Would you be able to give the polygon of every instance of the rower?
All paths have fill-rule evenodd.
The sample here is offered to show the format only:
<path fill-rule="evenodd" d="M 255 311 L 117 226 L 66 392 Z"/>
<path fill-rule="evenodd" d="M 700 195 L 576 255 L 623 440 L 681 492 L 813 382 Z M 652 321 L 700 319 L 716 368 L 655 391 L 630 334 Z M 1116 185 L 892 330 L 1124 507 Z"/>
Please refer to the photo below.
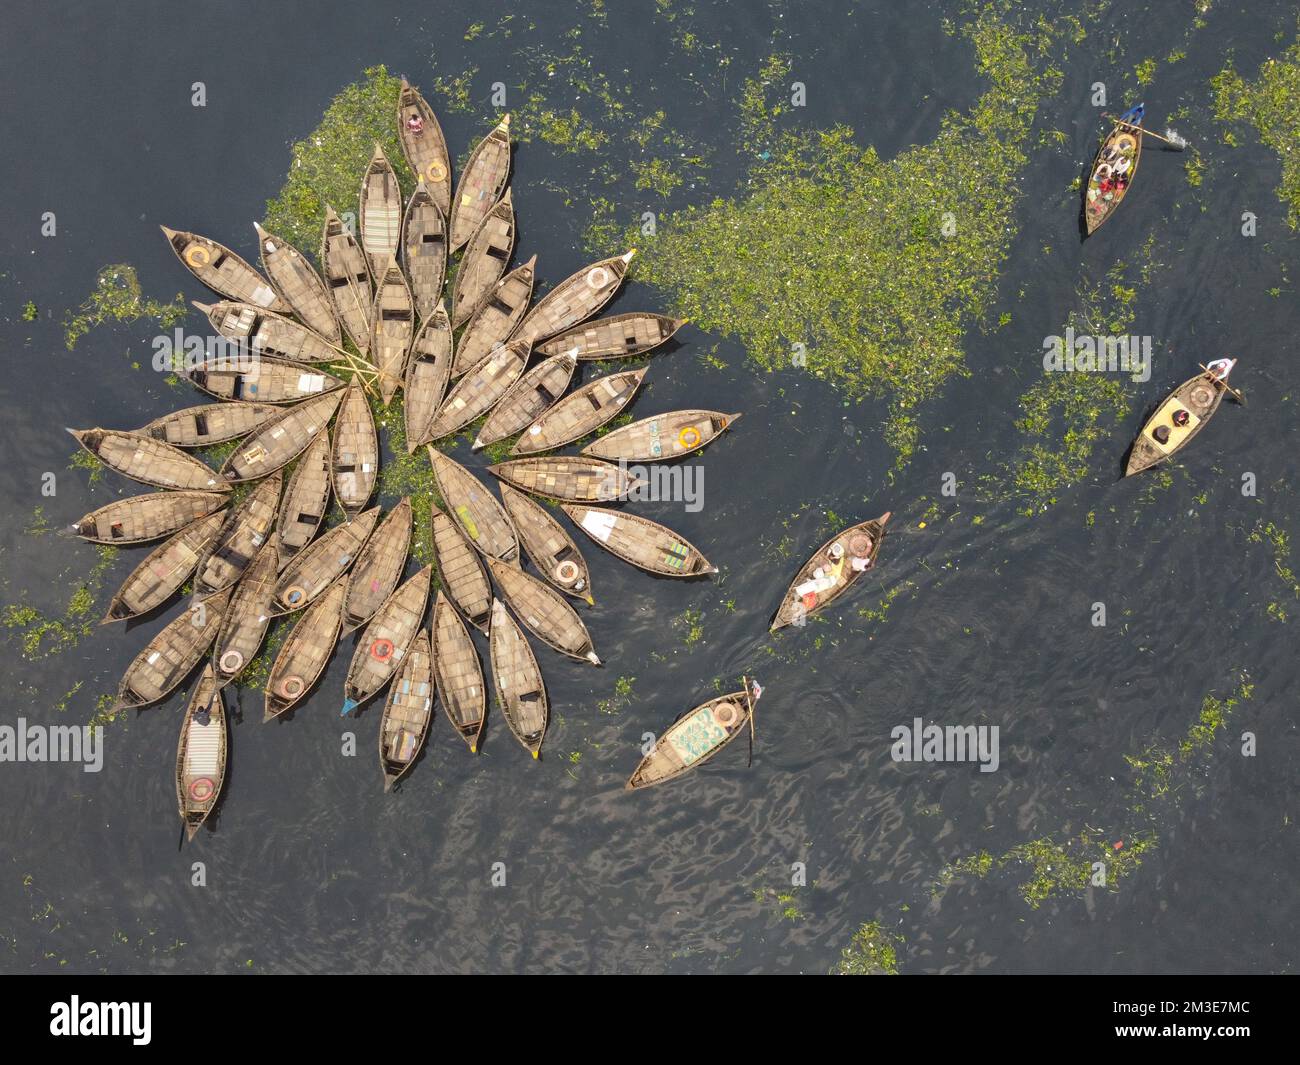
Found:
<path fill-rule="evenodd" d="M 1175 426 L 1180 427 L 1186 426 L 1190 420 L 1190 416 L 1188 411 L 1182 408 L 1179 408 L 1172 413 L 1172 420 Z"/>
<path fill-rule="evenodd" d="M 1208 374 L 1216 381 L 1225 381 L 1235 364 L 1236 359 L 1220 358 L 1210 362 L 1205 368 Z"/>
<path fill-rule="evenodd" d="M 420 134 L 423 130 L 423 121 L 418 112 L 413 111 L 406 121 L 407 128 L 412 134 Z"/>

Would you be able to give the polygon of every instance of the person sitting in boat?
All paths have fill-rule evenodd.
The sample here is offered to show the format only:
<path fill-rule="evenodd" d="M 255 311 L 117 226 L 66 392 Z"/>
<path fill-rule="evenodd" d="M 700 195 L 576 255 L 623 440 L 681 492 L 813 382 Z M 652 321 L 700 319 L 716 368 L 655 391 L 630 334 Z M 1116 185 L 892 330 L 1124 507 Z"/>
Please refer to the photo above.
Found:
<path fill-rule="evenodd" d="M 1162 445 L 1168 444 L 1170 436 L 1170 430 L 1168 426 L 1160 425 L 1155 428 L 1152 434 L 1155 440 Z"/>
<path fill-rule="evenodd" d="M 1124 175 L 1130 167 L 1131 161 L 1130 157 L 1124 156 L 1117 161 L 1114 166 L 1114 170 L 1117 175 Z"/>
<path fill-rule="evenodd" d="M 413 111 L 408 118 L 406 124 L 408 131 L 414 134 L 418 134 L 422 133 L 424 127 L 422 118 L 418 113 Z"/>
<path fill-rule="evenodd" d="M 1175 426 L 1182 427 L 1186 426 L 1190 420 L 1190 416 L 1188 411 L 1182 408 L 1179 408 L 1172 413 L 1172 420 Z"/>
<path fill-rule="evenodd" d="M 1108 175 L 1099 181 L 1099 189 L 1103 194 L 1111 192 L 1113 187 L 1111 177 Z"/>
<path fill-rule="evenodd" d="M 1115 185 L 1115 190 L 1117 193 L 1121 193 L 1126 189 L 1128 181 L 1123 174 L 1116 176 Z"/>
<path fill-rule="evenodd" d="M 1235 364 L 1236 359 L 1221 358 L 1211 361 L 1206 367 L 1207 373 L 1211 375 L 1214 380 L 1219 381 L 1225 381 Z"/>

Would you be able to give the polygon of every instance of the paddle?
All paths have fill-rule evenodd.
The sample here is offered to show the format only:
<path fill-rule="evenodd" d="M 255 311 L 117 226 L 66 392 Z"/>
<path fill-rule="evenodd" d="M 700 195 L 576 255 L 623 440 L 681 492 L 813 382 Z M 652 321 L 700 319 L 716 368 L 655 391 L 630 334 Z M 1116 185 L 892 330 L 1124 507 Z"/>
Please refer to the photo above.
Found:
<path fill-rule="evenodd" d="M 1220 379 L 1215 371 L 1210 371 L 1205 365 L 1197 363 L 1201 369 L 1211 376 L 1216 382 L 1233 395 L 1242 406 L 1246 406 L 1246 401 L 1243 393 L 1228 384 L 1226 380 Z"/>
<path fill-rule="evenodd" d="M 1143 127 L 1120 119 L 1116 119 L 1117 124 L 1137 132 L 1143 135 L 1152 137 L 1169 145 L 1175 150 L 1182 151 L 1187 147 L 1187 142 L 1175 133 L 1172 138 L 1159 135 Z M 1103 117 L 1113 118 L 1113 116 L 1103 112 Z M 1167 132 L 1174 133 L 1171 129 Z"/>
<path fill-rule="evenodd" d="M 752 768 L 752 755 L 755 738 L 754 723 L 754 705 L 756 700 L 751 697 L 751 690 L 750 683 L 746 675 L 743 679 L 747 702 L 749 706 L 749 718 L 750 730 L 749 743 L 748 766 Z"/>

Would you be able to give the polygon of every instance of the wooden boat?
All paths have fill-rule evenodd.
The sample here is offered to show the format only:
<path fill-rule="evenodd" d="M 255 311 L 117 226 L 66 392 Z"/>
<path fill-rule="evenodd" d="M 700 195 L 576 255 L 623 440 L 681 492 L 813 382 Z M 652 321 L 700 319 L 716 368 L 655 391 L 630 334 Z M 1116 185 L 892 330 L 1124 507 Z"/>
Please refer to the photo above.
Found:
<path fill-rule="evenodd" d="M 342 635 L 347 635 L 370 620 L 395 589 L 403 573 L 409 553 L 412 530 L 412 509 L 409 497 L 404 497 L 385 517 L 359 554 L 353 569 L 344 609 Z"/>
<path fill-rule="evenodd" d="M 539 579 L 523 571 L 518 565 L 489 559 L 488 564 L 495 582 L 508 606 L 529 631 L 555 650 L 572 658 L 587 661 L 596 666 L 601 664 L 586 626 L 561 594 Z"/>
<path fill-rule="evenodd" d="M 427 606 L 432 578 L 432 567 L 426 566 L 397 588 L 387 599 L 364 629 L 354 652 L 345 683 L 342 715 L 346 714 L 378 693 L 392 679 L 420 628 Z"/>
<path fill-rule="evenodd" d="M 685 456 L 708 445 L 739 418 L 740 414 L 726 414 L 705 410 L 682 410 L 645 418 L 614 430 L 584 447 L 580 453 L 616 462 L 635 463 L 660 462 Z"/>
<path fill-rule="evenodd" d="M 438 410 L 444 401 L 451 376 L 453 342 L 451 323 L 440 300 L 437 308 L 424 322 L 413 344 L 404 387 L 405 430 L 408 453 L 413 453 L 417 447 L 430 441 L 429 429 Z"/>
<path fill-rule="evenodd" d="M 518 557 L 518 544 L 515 532 L 504 510 L 487 487 L 465 468 L 433 447 L 428 447 L 436 484 L 449 513 L 469 542 L 485 555 L 507 561 Z"/>
<path fill-rule="evenodd" d="M 360 242 L 367 258 L 371 274 L 377 281 L 381 278 L 389 260 L 398 257 L 402 212 L 402 197 L 397 177 L 378 143 L 363 176 L 359 202 L 359 214 Z"/>
<path fill-rule="evenodd" d="M 222 403 L 218 402 L 191 407 L 165 415 L 152 421 L 136 432 L 181 448 L 204 448 L 243 436 L 283 413 L 282 408 L 269 404 L 238 402 Z"/>
<path fill-rule="evenodd" d="M 538 758 L 548 721 L 548 702 L 542 675 L 532 650 L 525 637 L 500 600 L 493 599 L 489 644 L 493 681 L 498 703 L 513 734 L 534 758 Z"/>
<path fill-rule="evenodd" d="M 522 376 L 528 360 L 528 346 L 518 342 L 511 342 L 493 351 L 477 366 L 459 380 L 451 389 L 427 430 L 431 440 L 438 440 L 455 433 L 492 409 Z"/>
<path fill-rule="evenodd" d="M 640 356 L 661 345 L 671 338 L 688 321 L 650 312 L 631 312 L 591 321 L 568 330 L 539 345 L 537 350 L 546 356 L 572 350 L 580 361 L 592 361 Z"/>
<path fill-rule="evenodd" d="M 370 359 L 379 370 L 381 395 L 385 404 L 389 403 L 403 381 L 407 357 L 415 330 L 415 316 L 411 293 L 404 276 L 394 259 L 390 261 L 375 275 L 379 278 L 372 315 L 372 337 L 370 349 Z"/>
<path fill-rule="evenodd" d="M 583 599 L 590 605 L 595 605 L 590 590 L 590 574 L 586 561 L 563 526 L 541 506 L 521 491 L 504 482 L 501 489 L 504 507 L 518 534 L 523 548 L 531 562 L 549 583 L 562 592 Z"/>
<path fill-rule="evenodd" d="M 362 390 L 354 381 L 345 396 L 335 423 L 332 440 L 331 461 L 334 494 L 350 520 L 365 506 L 373 493 L 378 478 L 380 451 L 378 435 L 370 407 Z"/>
<path fill-rule="evenodd" d="M 191 301 L 193 305 L 207 317 L 213 329 L 223 337 L 245 343 L 253 354 L 297 362 L 331 362 L 341 357 L 341 350 L 301 323 L 248 303 L 223 301 L 213 304 Z"/>
<path fill-rule="evenodd" d="M 717 567 L 712 565 L 699 550 L 672 530 L 649 519 L 612 510 L 562 502 L 561 508 L 585 533 L 606 550 L 630 564 L 655 574 L 672 577 L 691 577 L 718 573 Z"/>
<path fill-rule="evenodd" d="M 547 359 L 524 374 L 497 403 L 482 426 L 473 444 L 474 451 L 515 435 L 523 430 L 562 397 L 569 385 L 577 365 L 577 359 L 570 353 L 562 353 Z"/>
<path fill-rule="evenodd" d="M 229 486 L 221 481 L 215 471 L 196 458 L 169 444 L 138 433 L 97 428 L 85 430 L 66 430 L 89 452 L 111 469 L 141 483 L 163 488 L 206 492 L 226 492 Z"/>
<path fill-rule="evenodd" d="M 226 715 L 223 697 L 209 666 L 201 674 L 185 711 L 176 757 L 176 779 L 178 807 L 188 841 L 192 840 L 217 804 L 222 789 L 226 769 L 228 744 Z"/>
<path fill-rule="evenodd" d="M 647 371 L 642 369 L 612 373 L 594 380 L 558 402 L 527 427 L 512 449 L 511 454 L 526 455 L 551 450 L 585 437 L 620 414 L 635 396 Z"/>
<path fill-rule="evenodd" d="M 290 709 L 299 702 L 319 679 L 332 655 L 338 640 L 347 582 L 345 577 L 334 582 L 304 613 L 286 638 L 271 669 L 265 693 L 264 723 Z"/>
<path fill-rule="evenodd" d="M 842 596 L 875 562 L 891 512 L 887 512 L 879 518 L 843 529 L 823 545 L 798 572 L 771 622 L 771 632 L 791 624 L 802 624 L 804 619 L 823 609 Z"/>
<path fill-rule="evenodd" d="M 432 532 L 434 552 L 441 583 L 450 600 L 467 620 L 486 634 L 490 618 L 492 592 L 486 570 L 478 552 L 472 548 L 456 524 L 445 512 L 434 506 L 432 512 Z"/>
<path fill-rule="evenodd" d="M 324 276 L 340 322 L 362 355 L 368 354 L 371 332 L 369 318 L 373 301 L 369 266 L 366 256 L 357 240 L 347 229 L 332 207 L 326 204 L 326 219 L 323 229 L 320 255 Z"/>
<path fill-rule="evenodd" d="M 239 580 L 274 528 L 277 516 L 283 477 L 278 471 L 258 484 L 232 512 L 208 553 L 199 560 L 193 586 L 195 598 L 204 598 L 231 586 Z"/>
<path fill-rule="evenodd" d="M 101 624 L 128 620 L 142 615 L 160 606 L 181 588 L 207 550 L 218 539 L 225 517 L 219 512 L 195 521 L 149 553 L 127 578 L 113 597 Z"/>
<path fill-rule="evenodd" d="M 672 724 L 657 740 L 650 753 L 642 759 L 626 785 L 626 790 L 636 790 L 676 778 L 705 763 L 751 724 L 754 706 L 759 696 L 757 688 L 745 677 L 743 690 L 711 699 L 689 711 Z"/>
<path fill-rule="evenodd" d="M 514 247 L 516 232 L 515 218 L 511 191 L 507 189 L 502 199 L 493 206 L 467 244 L 461 258 L 453 287 L 452 310 L 453 325 L 458 328 L 465 323 L 493 291 L 506 272 Z"/>
<path fill-rule="evenodd" d="M 449 212 L 451 201 L 451 171 L 449 154 L 444 136 L 435 114 L 419 92 L 403 78 L 398 103 L 398 129 L 403 153 L 411 170 L 428 189 L 433 201 L 445 218 Z M 418 122 L 413 126 L 410 120 L 414 115 Z"/>
<path fill-rule="evenodd" d="M 341 388 L 344 382 L 336 376 L 318 369 L 264 356 L 233 362 L 220 359 L 206 360 L 187 370 L 184 375 L 197 387 L 221 400 L 235 400 L 284 405 L 293 404 Z"/>
<path fill-rule="evenodd" d="M 407 205 L 403 220 L 402 241 L 402 260 L 410 285 L 413 302 L 419 320 L 424 321 L 434 312 L 441 300 L 446 271 L 447 258 L 445 217 L 422 180 Z"/>
<path fill-rule="evenodd" d="M 229 503 L 229 494 L 222 491 L 197 491 L 175 492 L 168 491 L 143 494 L 114 501 L 87 514 L 68 527 L 68 532 L 91 542 L 120 545 L 144 543 L 171 535 L 197 520 L 217 512 Z"/>
<path fill-rule="evenodd" d="M 333 345 L 339 345 L 342 340 L 342 333 L 334 304 L 325 285 L 308 258 L 292 245 L 254 223 L 259 241 L 259 251 L 263 269 L 279 295 L 292 309 L 294 314 L 311 329 Z"/>
<path fill-rule="evenodd" d="M 219 243 L 193 233 L 177 231 L 161 226 L 162 231 L 181 263 L 199 280 L 209 288 L 228 299 L 247 303 L 283 314 L 292 313 L 292 307 L 277 294 L 272 286 L 260 273 L 234 252 Z"/>
<path fill-rule="evenodd" d="M 433 694 L 432 654 L 427 633 L 422 629 L 415 637 L 390 688 L 383 711 L 379 733 L 379 754 L 385 792 L 389 791 L 412 765 L 424 745 L 432 718 Z"/>
<path fill-rule="evenodd" d="M 506 114 L 497 125 L 474 149 L 460 177 L 452 203 L 450 221 L 450 249 L 453 253 L 466 244 L 502 194 L 509 176 L 511 148 L 509 134 L 510 115 Z"/>
<path fill-rule="evenodd" d="M 602 260 L 583 268 L 555 287 L 529 311 L 519 328 L 518 335 L 535 345 L 568 330 L 596 314 L 612 299 L 621 285 L 636 249 L 632 249 L 623 255 Z"/>
<path fill-rule="evenodd" d="M 487 467 L 489 472 L 507 484 L 539 496 L 572 502 L 601 502 L 621 499 L 645 483 L 622 468 L 600 460 L 576 456 L 549 456 L 515 460 Z"/>
<path fill-rule="evenodd" d="M 265 425 L 245 439 L 227 459 L 220 472 L 226 483 L 241 482 L 264 477 L 288 464 L 309 448 L 326 428 L 344 393 L 335 391 L 286 410 L 281 417 Z"/>
<path fill-rule="evenodd" d="M 472 753 L 476 753 L 486 717 L 486 698 L 483 674 L 476 649 L 463 619 L 443 592 L 439 591 L 436 596 L 433 612 L 434 658 L 437 691 L 447 716 L 453 727 L 469 746 Z"/>
<path fill-rule="evenodd" d="M 232 598 L 213 648 L 211 667 L 219 686 L 223 687 L 235 679 L 255 657 L 262 645 L 273 611 L 274 594 L 278 579 L 278 537 L 273 531 L 233 591 Z"/>
<path fill-rule="evenodd" d="M 229 589 L 192 606 L 169 623 L 139 652 L 122 677 L 110 716 L 126 709 L 139 709 L 163 700 L 180 685 L 204 656 L 219 631 L 230 596 Z"/>
<path fill-rule="evenodd" d="M 454 377 L 462 376 L 481 362 L 492 351 L 507 342 L 527 312 L 535 281 L 535 267 L 537 256 L 534 255 L 525 263 L 505 275 L 469 318 L 457 347 L 452 373 Z"/>
<path fill-rule="evenodd" d="M 284 492 L 277 520 L 279 565 L 281 569 L 313 539 L 327 511 L 332 488 L 329 433 L 322 427 L 292 471 Z"/>
<path fill-rule="evenodd" d="M 1112 215 L 1124 198 L 1135 176 L 1140 158 L 1143 139 L 1141 129 L 1142 109 L 1141 105 L 1121 117 L 1103 142 L 1094 161 L 1085 190 L 1084 213 L 1086 232 L 1089 236 Z M 1102 187 L 1108 180 L 1113 181 L 1118 175 L 1125 181 L 1123 187 Z M 1124 120 L 1135 116 L 1135 123 Z"/>
<path fill-rule="evenodd" d="M 1213 372 L 1202 372 L 1179 385 L 1161 404 L 1143 426 L 1130 451 L 1124 476 L 1130 476 L 1162 463 L 1186 446 L 1218 409 L 1228 388 L 1226 381 Z M 1175 413 L 1180 410 L 1188 413 L 1187 424 L 1180 426 L 1173 421 Z"/>
<path fill-rule="evenodd" d="M 309 605 L 351 567 L 371 534 L 380 516 L 381 508 L 376 507 L 362 513 L 353 521 L 333 527 L 319 539 L 302 550 L 280 573 L 276 588 L 274 609 L 276 614 L 291 613 Z"/>

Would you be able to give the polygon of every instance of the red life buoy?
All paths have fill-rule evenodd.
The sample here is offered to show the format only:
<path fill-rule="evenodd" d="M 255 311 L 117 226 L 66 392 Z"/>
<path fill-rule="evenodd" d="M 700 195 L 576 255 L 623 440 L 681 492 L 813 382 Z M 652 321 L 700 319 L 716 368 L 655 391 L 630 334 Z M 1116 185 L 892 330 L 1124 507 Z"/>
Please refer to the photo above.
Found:
<path fill-rule="evenodd" d="M 370 647 L 370 654 L 376 659 L 382 662 L 387 660 L 392 657 L 395 647 L 393 641 L 383 638 L 374 641 Z"/>
<path fill-rule="evenodd" d="M 210 799 L 215 792 L 215 784 L 210 778 L 200 777 L 192 781 L 189 788 L 190 796 L 194 801 L 204 802 Z"/>

